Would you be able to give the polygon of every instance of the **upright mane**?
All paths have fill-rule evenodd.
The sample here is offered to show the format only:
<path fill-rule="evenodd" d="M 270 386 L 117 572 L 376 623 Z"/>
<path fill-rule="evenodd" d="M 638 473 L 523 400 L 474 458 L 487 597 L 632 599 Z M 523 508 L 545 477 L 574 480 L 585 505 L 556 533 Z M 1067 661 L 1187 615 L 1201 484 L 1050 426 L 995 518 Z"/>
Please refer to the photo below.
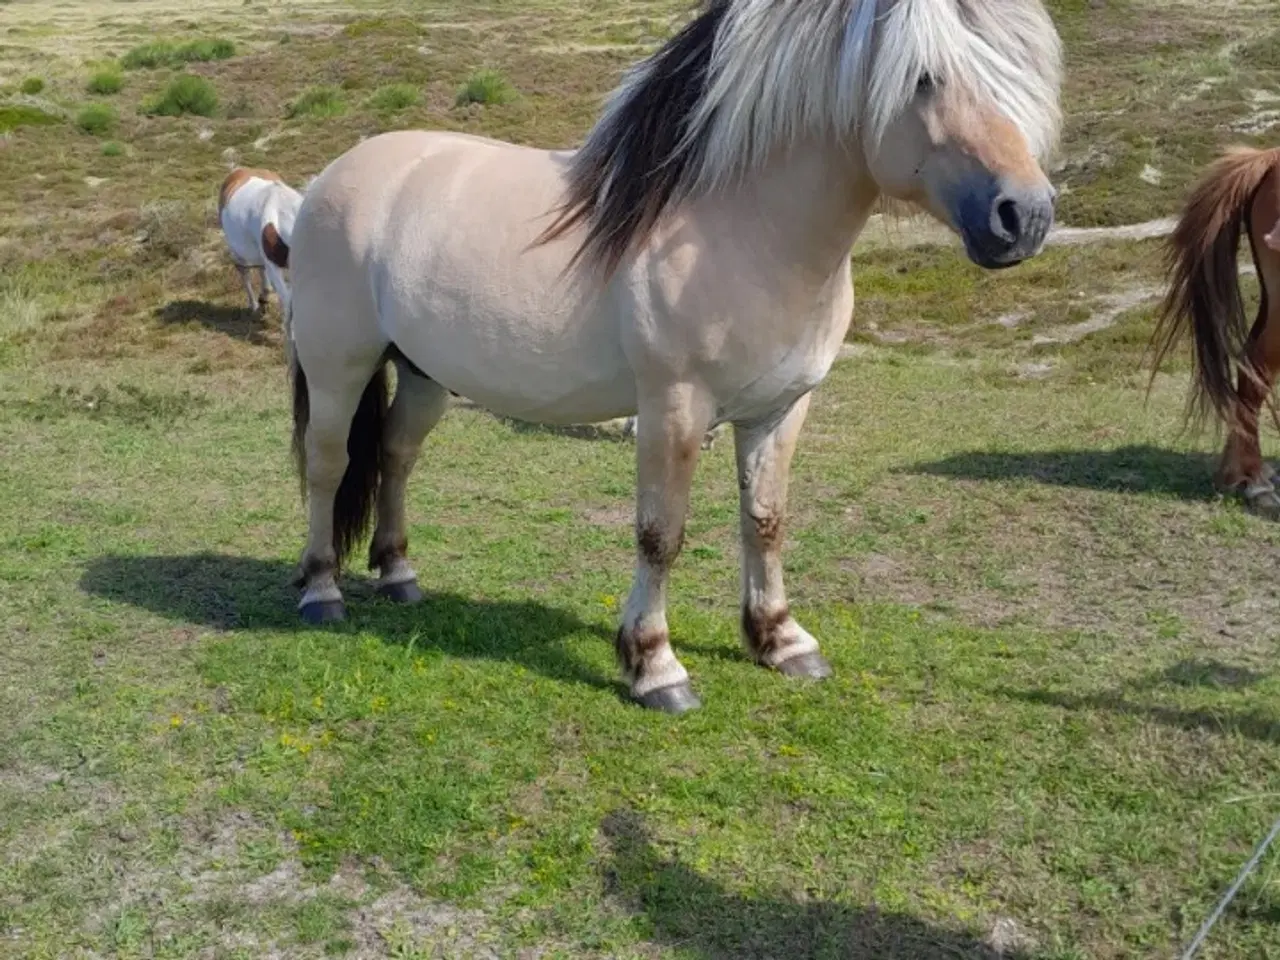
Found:
<path fill-rule="evenodd" d="M 567 197 L 540 242 L 547 242 L 585 225 L 587 234 L 574 256 L 612 272 L 634 246 L 647 238 L 665 212 L 675 204 L 725 184 L 758 167 L 772 153 L 805 137 L 863 138 L 874 143 L 911 100 L 922 77 L 965 90 L 980 101 L 992 103 L 1021 129 L 1033 151 L 1041 157 L 1057 143 L 1061 52 L 1058 37 L 1040 0 L 704 0 L 698 12 L 669 42 L 626 74 L 570 165 Z"/>

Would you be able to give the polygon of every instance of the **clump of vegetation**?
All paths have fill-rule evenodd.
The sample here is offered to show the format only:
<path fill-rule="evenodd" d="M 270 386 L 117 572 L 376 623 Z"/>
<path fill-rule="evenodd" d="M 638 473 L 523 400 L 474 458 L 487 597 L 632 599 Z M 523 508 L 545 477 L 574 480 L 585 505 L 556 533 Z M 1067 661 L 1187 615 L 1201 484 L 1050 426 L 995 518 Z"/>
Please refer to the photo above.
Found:
<path fill-rule="evenodd" d="M 217 107 L 218 99 L 215 89 L 209 81 L 196 75 L 184 74 L 173 79 L 164 90 L 143 104 L 142 113 L 153 116 L 177 116 L 188 114 L 209 117 L 213 115 Z"/>
<path fill-rule="evenodd" d="M 204 62 L 227 59 L 235 55 L 236 49 L 232 41 L 220 38 L 212 39 L 199 39 L 180 44 L 167 41 L 156 41 L 138 46 L 127 52 L 121 59 L 121 65 L 126 69 L 155 69 L 161 67 L 174 67 L 193 62 Z"/>
<path fill-rule="evenodd" d="M 255 103 L 245 94 L 241 94 L 226 107 L 225 113 L 226 119 L 240 119 L 252 117 L 256 114 L 257 110 Z"/>
<path fill-rule="evenodd" d="M 416 105 L 419 100 L 419 91 L 414 85 L 405 83 L 387 85 L 377 88 L 369 98 L 369 106 L 376 110 L 390 112 L 406 109 Z"/>
<path fill-rule="evenodd" d="M 87 88 L 90 93 L 100 95 L 110 95 L 118 93 L 123 87 L 123 75 L 117 66 L 113 65 L 94 72 L 90 77 L 87 84 Z"/>
<path fill-rule="evenodd" d="M 42 92 L 45 86 L 45 82 L 43 78 L 38 76 L 30 76 L 21 81 L 20 90 L 22 94 L 34 96 Z"/>
<path fill-rule="evenodd" d="M 25 105 L 1 105 L 0 110 L 0 133 L 27 126 L 43 126 L 56 124 L 60 122 L 60 118 L 37 108 Z"/>
<path fill-rule="evenodd" d="M 286 116 L 290 119 L 305 117 L 327 118 L 338 116 L 345 112 L 346 104 L 340 89 L 329 84 L 307 88 L 289 105 Z"/>
<path fill-rule="evenodd" d="M 490 69 L 481 69 L 472 74 L 458 92 L 455 105 L 462 106 L 473 103 L 484 105 L 498 105 L 508 103 L 515 99 L 516 91 L 510 83 L 500 72 Z"/>
<path fill-rule="evenodd" d="M 126 153 L 124 147 L 119 143 L 115 141 L 108 141 L 102 145 L 101 152 L 104 157 L 114 158 L 122 156 Z"/>
<path fill-rule="evenodd" d="M 116 125 L 118 118 L 116 110 L 110 105 L 103 103 L 94 103 L 84 106 L 77 114 L 75 120 L 77 126 L 83 131 L 92 135 L 101 135 L 108 132 Z"/>

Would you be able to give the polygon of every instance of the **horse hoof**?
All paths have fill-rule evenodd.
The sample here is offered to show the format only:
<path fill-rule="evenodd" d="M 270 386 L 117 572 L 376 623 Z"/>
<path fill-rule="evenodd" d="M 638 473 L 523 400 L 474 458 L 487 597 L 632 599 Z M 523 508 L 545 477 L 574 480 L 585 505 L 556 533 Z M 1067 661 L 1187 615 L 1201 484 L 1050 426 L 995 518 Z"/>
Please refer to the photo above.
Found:
<path fill-rule="evenodd" d="M 394 603 L 407 604 L 414 604 L 420 602 L 423 598 L 423 594 L 415 579 L 379 586 L 376 591 L 378 595 Z"/>
<path fill-rule="evenodd" d="M 1280 498 L 1273 492 L 1245 499 L 1245 507 L 1248 512 L 1261 518 L 1269 520 L 1280 520 Z"/>
<path fill-rule="evenodd" d="M 342 621 L 346 616 L 343 600 L 337 600 L 313 601 L 300 606 L 300 614 L 303 621 L 309 625 L 316 626 Z"/>
<path fill-rule="evenodd" d="M 678 715 L 700 707 L 701 703 L 688 681 L 650 691 L 635 698 L 644 708 L 658 711 L 673 715 Z"/>
<path fill-rule="evenodd" d="M 775 669 L 784 675 L 789 677 L 819 680 L 826 679 L 832 676 L 833 672 L 829 663 L 820 653 L 810 652 L 787 659 L 778 664 Z"/>

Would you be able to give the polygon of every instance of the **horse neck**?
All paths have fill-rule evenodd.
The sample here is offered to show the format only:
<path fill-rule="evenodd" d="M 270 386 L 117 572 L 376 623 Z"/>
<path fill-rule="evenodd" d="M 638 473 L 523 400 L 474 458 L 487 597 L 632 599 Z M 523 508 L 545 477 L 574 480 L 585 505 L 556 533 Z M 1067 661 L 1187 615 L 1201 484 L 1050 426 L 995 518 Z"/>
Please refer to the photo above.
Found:
<path fill-rule="evenodd" d="M 747 174 L 739 184 L 721 196 L 720 211 L 732 236 L 754 238 L 751 242 L 776 263 L 783 263 L 817 283 L 826 283 L 834 274 L 847 268 L 849 255 L 879 196 L 879 189 L 867 171 L 861 155 L 834 143 L 803 143 L 777 153 L 757 171 Z"/>

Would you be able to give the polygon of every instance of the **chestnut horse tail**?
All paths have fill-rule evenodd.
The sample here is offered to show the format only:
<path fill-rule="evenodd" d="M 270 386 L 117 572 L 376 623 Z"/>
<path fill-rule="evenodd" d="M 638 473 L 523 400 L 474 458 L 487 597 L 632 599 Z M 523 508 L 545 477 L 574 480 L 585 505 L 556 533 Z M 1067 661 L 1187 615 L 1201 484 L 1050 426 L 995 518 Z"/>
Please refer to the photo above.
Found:
<path fill-rule="evenodd" d="M 1152 380 L 1166 356 L 1190 330 L 1194 345 L 1194 374 L 1187 414 L 1203 419 L 1211 410 L 1227 423 L 1234 423 L 1236 394 L 1233 373 L 1238 368 L 1247 376 L 1254 375 L 1244 355 L 1251 325 L 1246 315 L 1239 285 L 1238 252 L 1241 233 L 1249 230 L 1249 210 L 1256 192 L 1271 171 L 1280 165 L 1280 148 L 1263 150 L 1247 147 L 1231 147 L 1212 164 L 1192 190 L 1166 248 L 1168 290 L 1159 311 L 1152 341 L 1155 348 Z"/>

